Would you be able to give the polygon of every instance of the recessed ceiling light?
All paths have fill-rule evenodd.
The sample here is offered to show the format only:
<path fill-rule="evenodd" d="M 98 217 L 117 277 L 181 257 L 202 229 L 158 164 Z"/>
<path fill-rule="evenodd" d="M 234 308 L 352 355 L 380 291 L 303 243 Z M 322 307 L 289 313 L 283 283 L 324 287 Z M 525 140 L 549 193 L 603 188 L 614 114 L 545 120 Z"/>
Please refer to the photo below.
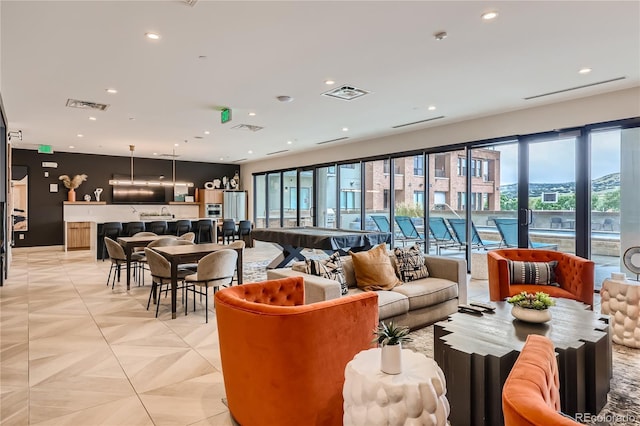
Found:
<path fill-rule="evenodd" d="M 281 102 L 290 102 L 294 99 L 290 96 L 286 95 L 280 95 L 282 96 L 277 96 L 277 99 Z"/>
<path fill-rule="evenodd" d="M 179 145 L 179 143 L 175 143 L 174 146 L 178 147 Z"/>
<path fill-rule="evenodd" d="M 288 142 L 287 140 L 287 144 L 291 145 L 292 143 L 293 142 L 289 140 Z"/>
<path fill-rule="evenodd" d="M 77 134 L 77 137 L 80 138 L 84 137 L 84 135 L 82 134 Z"/>
<path fill-rule="evenodd" d="M 224 157 L 220 157 L 220 159 L 218 160 L 223 161 L 224 159 Z"/>
<path fill-rule="evenodd" d="M 432 105 L 430 105 L 429 107 L 428 105 L 428 110 L 431 111 L 432 111 L 436 110 L 436 106 Z"/>
<path fill-rule="evenodd" d="M 250 116 L 254 116 L 257 114 L 254 112 L 249 112 L 248 115 Z"/>
<path fill-rule="evenodd" d="M 592 70 L 591 68 L 585 67 L 586 68 L 581 68 L 579 71 L 580 74 L 587 74 L 591 72 Z"/>
<path fill-rule="evenodd" d="M 434 38 L 438 41 L 444 40 L 448 35 L 446 32 L 442 31 L 434 34 Z"/>
<path fill-rule="evenodd" d="M 335 81 L 333 80 L 325 80 L 325 84 L 327 85 L 331 85 L 335 84 Z"/>
<path fill-rule="evenodd" d="M 481 17 L 484 20 L 492 20 L 498 17 L 498 13 L 494 11 L 490 11 L 482 14 Z"/>
<path fill-rule="evenodd" d="M 95 117 L 91 116 L 87 118 L 92 121 L 96 121 L 98 119 Z"/>
<path fill-rule="evenodd" d="M 70 149 L 74 149 L 76 147 L 72 145 L 69 146 Z"/>
<path fill-rule="evenodd" d="M 254 151 L 250 150 L 249 149 L 248 154 L 253 154 L 253 152 Z"/>
<path fill-rule="evenodd" d="M 155 156 L 160 155 L 156 152 L 154 152 L 153 155 Z"/>
<path fill-rule="evenodd" d="M 115 94 L 118 93 L 118 90 L 113 88 L 109 88 L 105 89 L 106 92 L 111 94 Z"/>
<path fill-rule="evenodd" d="M 342 131 L 347 132 L 349 129 L 347 127 L 343 127 L 342 130 Z"/>
<path fill-rule="evenodd" d="M 498 13 L 495 11 L 490 11 L 482 14 L 481 17 L 484 20 L 492 20 L 498 17 Z"/>
<path fill-rule="evenodd" d="M 209 135 L 210 133 L 210 131 L 205 130 L 204 133 L 205 135 Z"/>
<path fill-rule="evenodd" d="M 131 121 L 135 121 L 136 120 L 135 117 L 129 117 L 128 119 Z"/>
<path fill-rule="evenodd" d="M 148 32 L 144 35 L 149 39 L 156 40 L 160 39 L 160 35 L 156 33 L 150 32 Z"/>

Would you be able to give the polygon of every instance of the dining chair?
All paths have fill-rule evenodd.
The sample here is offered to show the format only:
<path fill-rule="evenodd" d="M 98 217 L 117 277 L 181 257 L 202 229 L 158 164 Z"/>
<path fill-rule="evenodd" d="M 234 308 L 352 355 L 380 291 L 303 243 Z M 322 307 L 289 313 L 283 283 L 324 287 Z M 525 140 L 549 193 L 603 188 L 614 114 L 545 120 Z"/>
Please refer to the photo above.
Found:
<path fill-rule="evenodd" d="M 196 224 L 196 243 L 200 244 L 201 243 L 210 243 L 214 242 L 213 239 L 214 230 L 213 229 L 213 223 L 211 219 L 200 219 Z"/>
<path fill-rule="evenodd" d="M 213 287 L 215 293 L 219 286 L 231 284 L 233 279 L 238 255 L 235 250 L 225 249 L 208 254 L 198 262 L 196 273 L 185 276 L 185 282 L 187 293 L 187 304 L 189 291 L 194 292 L 194 298 L 193 303 L 195 312 L 196 306 L 196 299 L 195 294 L 199 294 L 201 301 L 203 294 L 205 297 L 205 313 L 206 323 L 208 323 L 208 288 Z"/>
<path fill-rule="evenodd" d="M 225 238 L 228 245 L 231 241 L 235 241 L 235 237 L 237 232 L 236 227 L 235 220 L 231 219 L 224 219 L 222 223 L 221 234 L 219 238 L 225 243 Z"/>
<path fill-rule="evenodd" d="M 121 272 L 121 266 L 126 264 L 126 255 L 122 246 L 111 238 L 105 236 L 104 241 L 111 263 L 107 283 L 107 287 L 111 279 L 111 275 L 113 272 L 112 290 L 115 285 L 116 275 L 119 283 Z M 142 257 L 140 254 L 132 253 L 132 261 L 137 269 L 137 262 L 139 262 Z"/>
<path fill-rule="evenodd" d="M 145 231 L 145 227 L 144 222 L 138 221 L 136 222 L 128 222 L 126 225 L 124 233 L 127 236 L 133 236 L 138 233 L 143 232 Z"/>
<path fill-rule="evenodd" d="M 163 291 L 166 293 L 170 290 L 171 284 L 171 267 L 169 261 L 151 248 L 146 247 L 145 250 L 145 255 L 152 277 L 152 283 L 147 306 L 148 311 L 152 298 L 152 296 L 156 304 L 156 319 L 159 312 L 159 298 Z M 179 282 L 178 289 L 183 289 L 183 302 L 185 306 L 185 315 L 187 312 L 187 305 L 184 301 L 184 292 L 185 288 L 184 281 L 185 276 L 189 275 L 192 272 L 178 269 L 178 278 Z"/>
<path fill-rule="evenodd" d="M 175 235 L 177 236 L 181 236 L 184 234 L 191 232 L 192 224 L 190 220 L 178 220 L 176 223 L 176 231 Z"/>
<path fill-rule="evenodd" d="M 165 221 L 153 221 L 149 223 L 148 231 L 153 232 L 158 235 L 163 235 L 167 234 L 168 226 L 167 222 Z"/>
<path fill-rule="evenodd" d="M 121 235 L 123 231 L 123 227 L 121 222 L 106 222 L 103 224 L 101 236 L 103 237 L 102 248 L 102 260 L 104 261 L 107 256 L 106 244 L 104 241 L 104 237 L 109 238 L 113 240 L 117 240 L 117 238 Z"/>
<path fill-rule="evenodd" d="M 193 232 L 188 232 L 183 234 L 176 239 L 181 240 L 189 241 L 193 243 L 195 242 L 195 233 Z"/>

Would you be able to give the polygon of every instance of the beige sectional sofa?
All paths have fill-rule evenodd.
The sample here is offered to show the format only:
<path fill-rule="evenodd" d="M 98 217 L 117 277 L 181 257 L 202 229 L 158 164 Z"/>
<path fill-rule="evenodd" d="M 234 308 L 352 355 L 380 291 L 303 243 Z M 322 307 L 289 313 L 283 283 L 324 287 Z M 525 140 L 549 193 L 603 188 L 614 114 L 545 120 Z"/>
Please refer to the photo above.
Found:
<path fill-rule="evenodd" d="M 392 320 L 397 324 L 413 328 L 418 328 L 440 320 L 457 311 L 458 304 L 467 304 L 467 274 L 466 261 L 462 259 L 432 256 L 425 256 L 425 263 L 429 272 L 429 277 L 405 283 L 388 291 L 375 291 L 378 295 L 379 319 L 386 322 Z M 303 276 L 305 283 L 305 298 L 307 304 L 341 297 L 341 286 L 337 281 L 304 273 L 304 262 L 297 262 L 290 268 L 273 269 L 267 271 L 268 280 L 292 276 Z M 356 285 L 356 279 L 351 258 L 349 256 L 341 258 L 347 284 L 349 285 L 349 294 L 362 292 Z M 390 255 L 391 260 L 395 270 L 395 256 Z"/>

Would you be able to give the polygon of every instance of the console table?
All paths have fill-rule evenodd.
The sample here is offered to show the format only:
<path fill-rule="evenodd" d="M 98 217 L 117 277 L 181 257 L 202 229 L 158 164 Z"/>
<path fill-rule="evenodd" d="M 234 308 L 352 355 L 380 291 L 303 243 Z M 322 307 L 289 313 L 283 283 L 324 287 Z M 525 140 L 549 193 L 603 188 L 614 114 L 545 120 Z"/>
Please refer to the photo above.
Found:
<path fill-rule="evenodd" d="M 364 426 L 376 424 L 419 424 L 446 425 L 449 412 L 449 406 L 446 396 L 446 384 L 443 372 L 433 360 L 419 353 L 406 349 L 402 349 L 402 373 L 395 375 L 389 375 L 380 371 L 381 349 L 377 348 L 360 352 L 346 366 L 343 392 L 344 402 L 344 425 L 359 425 Z"/>

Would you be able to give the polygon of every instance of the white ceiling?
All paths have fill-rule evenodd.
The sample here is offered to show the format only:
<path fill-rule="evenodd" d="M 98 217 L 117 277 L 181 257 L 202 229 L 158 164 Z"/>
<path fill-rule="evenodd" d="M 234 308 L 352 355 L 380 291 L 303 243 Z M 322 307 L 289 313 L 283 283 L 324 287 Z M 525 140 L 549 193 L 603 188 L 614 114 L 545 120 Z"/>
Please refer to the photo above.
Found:
<path fill-rule="evenodd" d="M 634 1 L 492 1 L 375 1 L 283 1 L 199 1 L 193 8 L 180 1 L 2 1 L 0 88 L 11 131 L 22 130 L 24 139 L 16 147 L 35 148 L 39 143 L 52 145 L 54 150 L 128 156 L 131 143 L 138 157 L 171 153 L 174 148 L 183 160 L 222 162 L 263 160 L 267 153 L 288 149 L 294 152 L 320 147 L 315 143 L 348 136 L 344 143 L 612 91 L 640 85 L 640 2 Z M 321 96 L 324 91 L 343 85 L 353 85 L 372 93 L 349 102 Z M 109 104 L 108 111 L 95 112 L 65 107 L 67 98 Z M 530 100 L 523 98 L 623 77 L 624 79 Z M 232 121 L 221 125 L 219 107 L 232 108 Z M 265 127 L 256 133 L 230 128 L 241 123 Z M 498 10 L 499 17 L 489 23 L 479 18 L 487 10 Z M 440 116 L 446 118 L 396 129 L 391 127 Z M 158 32 L 162 38 L 156 42 L 145 38 L 145 32 Z M 445 40 L 435 41 L 433 34 L 444 30 L 449 34 Z M 294 101 L 284 104 L 275 98 L 280 95 L 292 96 Z M 582 66 L 594 69 L 587 75 L 577 74 Z M 110 86 L 119 90 L 114 96 L 105 92 Z M 326 79 L 336 80 L 332 87 L 323 83 Z"/>

